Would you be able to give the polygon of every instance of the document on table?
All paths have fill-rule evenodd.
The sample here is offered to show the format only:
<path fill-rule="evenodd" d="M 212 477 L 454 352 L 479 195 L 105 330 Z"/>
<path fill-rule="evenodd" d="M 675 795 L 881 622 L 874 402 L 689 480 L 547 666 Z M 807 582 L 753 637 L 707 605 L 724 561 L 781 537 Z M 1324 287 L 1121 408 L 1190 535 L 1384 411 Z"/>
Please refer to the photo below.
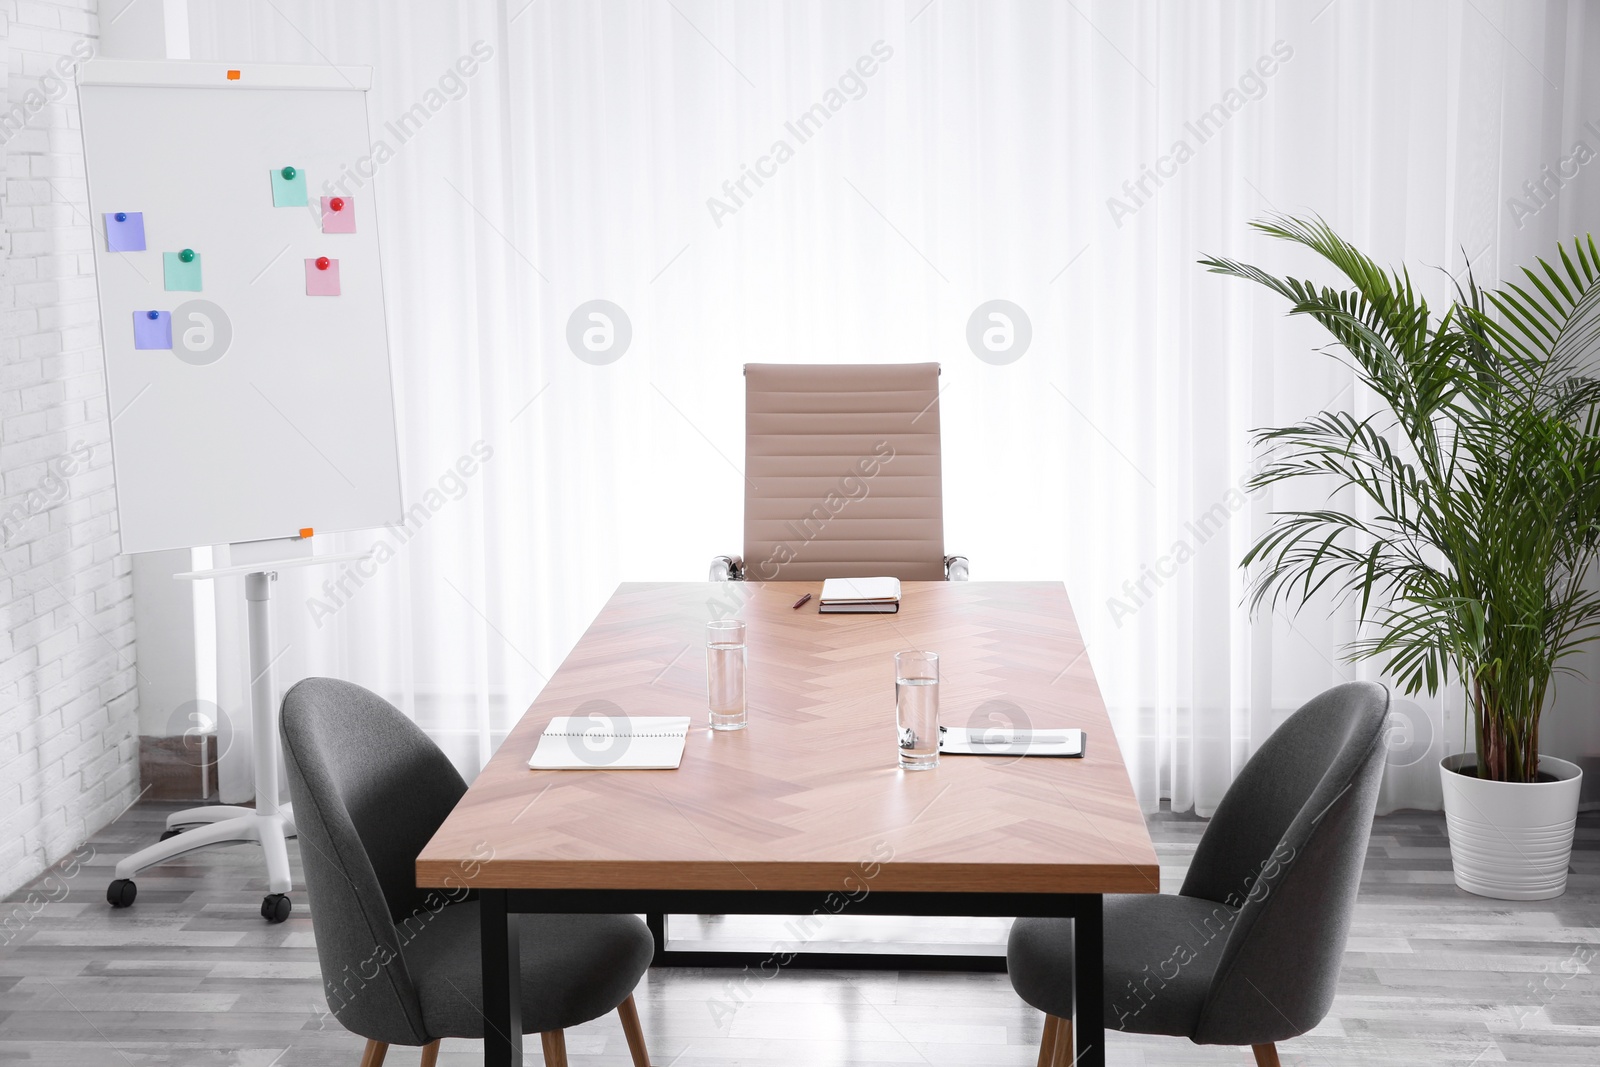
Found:
<path fill-rule="evenodd" d="M 548 724 L 528 764 L 531 769 L 605 770 L 610 769 L 675 769 L 680 765 L 691 720 L 687 717 L 660 716 L 648 717 L 618 717 L 592 715 L 581 717 L 555 717 Z"/>
<path fill-rule="evenodd" d="M 940 726 L 940 753 L 946 755 L 1032 756 L 1078 758 L 1085 754 L 1084 732 L 1080 729 L 1003 730 Z"/>

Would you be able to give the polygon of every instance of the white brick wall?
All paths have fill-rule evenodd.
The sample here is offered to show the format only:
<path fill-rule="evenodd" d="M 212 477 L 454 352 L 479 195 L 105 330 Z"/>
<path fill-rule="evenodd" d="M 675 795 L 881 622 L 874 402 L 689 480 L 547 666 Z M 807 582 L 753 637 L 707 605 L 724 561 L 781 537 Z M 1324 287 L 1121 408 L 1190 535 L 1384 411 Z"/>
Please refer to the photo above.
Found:
<path fill-rule="evenodd" d="M 0 49 L 8 76 L 7 100 L 0 115 L 0 167 L 3 171 L 0 295 L 0 629 L 0 896 L 31 879 L 119 813 L 138 792 L 137 703 L 131 568 L 117 550 L 107 407 L 102 374 L 88 214 L 75 100 L 67 72 L 90 53 L 98 36 L 95 1 L 0 0 Z"/>

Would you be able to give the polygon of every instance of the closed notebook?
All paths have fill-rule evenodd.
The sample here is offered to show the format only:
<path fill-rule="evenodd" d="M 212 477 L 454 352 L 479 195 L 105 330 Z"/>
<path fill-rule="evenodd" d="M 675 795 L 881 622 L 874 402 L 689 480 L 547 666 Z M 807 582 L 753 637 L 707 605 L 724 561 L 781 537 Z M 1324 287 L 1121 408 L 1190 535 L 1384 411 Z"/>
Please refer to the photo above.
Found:
<path fill-rule="evenodd" d="M 940 726 L 940 752 L 944 755 L 984 755 L 1014 757 L 1026 756 L 1081 758 L 1085 750 L 1084 731 L 1074 728 L 1023 730 L 984 730 Z"/>
<path fill-rule="evenodd" d="M 591 715 L 584 717 L 555 717 L 547 726 L 528 764 L 533 769 L 605 770 L 610 769 L 675 769 L 680 765 L 691 720 L 687 717 L 656 716 L 627 718 Z"/>
<path fill-rule="evenodd" d="M 831 578 L 824 581 L 818 609 L 820 613 L 894 613 L 898 611 L 901 589 L 899 579 L 892 577 L 865 577 L 861 578 Z"/>

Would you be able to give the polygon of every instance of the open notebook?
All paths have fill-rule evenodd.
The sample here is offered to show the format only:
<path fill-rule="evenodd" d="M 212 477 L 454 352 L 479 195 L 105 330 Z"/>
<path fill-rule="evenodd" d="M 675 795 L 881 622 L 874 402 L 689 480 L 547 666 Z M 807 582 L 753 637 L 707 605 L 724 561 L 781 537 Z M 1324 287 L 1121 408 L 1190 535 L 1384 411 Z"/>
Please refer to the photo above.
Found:
<path fill-rule="evenodd" d="M 566 769 L 589 770 L 624 769 L 675 769 L 680 765 L 691 720 L 687 717 L 617 717 L 592 715 L 581 717 L 555 717 L 548 724 L 528 764 L 531 769 Z"/>

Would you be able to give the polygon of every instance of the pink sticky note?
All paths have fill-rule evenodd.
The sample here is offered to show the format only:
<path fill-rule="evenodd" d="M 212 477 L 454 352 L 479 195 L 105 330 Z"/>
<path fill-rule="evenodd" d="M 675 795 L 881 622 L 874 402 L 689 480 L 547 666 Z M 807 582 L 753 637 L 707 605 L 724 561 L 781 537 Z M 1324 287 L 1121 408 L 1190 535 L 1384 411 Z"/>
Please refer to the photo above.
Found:
<path fill-rule="evenodd" d="M 356 233 L 353 197 L 321 197 L 322 217 L 322 233 Z"/>
<path fill-rule="evenodd" d="M 307 295 L 317 295 L 336 296 L 340 295 L 339 260 L 322 257 L 305 259 L 306 289 Z M 319 259 L 326 262 L 326 268 L 319 268 Z"/>

